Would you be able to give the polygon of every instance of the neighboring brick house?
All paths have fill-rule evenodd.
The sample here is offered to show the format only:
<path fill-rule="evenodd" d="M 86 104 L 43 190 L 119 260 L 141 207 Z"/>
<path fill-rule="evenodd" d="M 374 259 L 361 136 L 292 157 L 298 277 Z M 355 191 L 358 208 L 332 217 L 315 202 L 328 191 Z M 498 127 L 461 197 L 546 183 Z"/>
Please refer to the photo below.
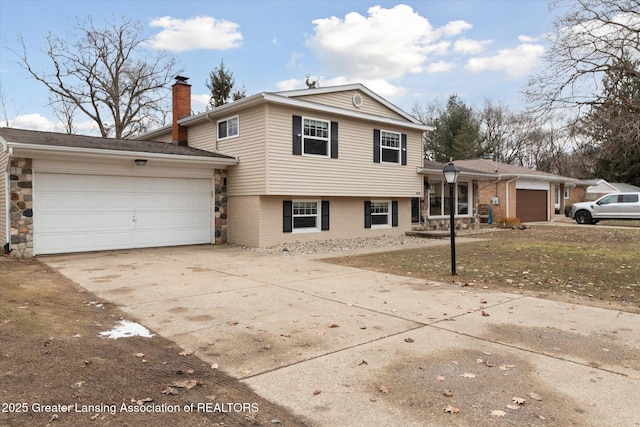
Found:
<path fill-rule="evenodd" d="M 254 95 L 191 117 L 190 86 L 183 77 L 173 85 L 173 124 L 148 133 L 133 141 L 0 128 L 0 213 L 0 244 L 15 256 L 157 246 L 225 242 L 258 247 L 301 241 L 403 234 L 412 229 L 412 201 L 422 198 L 422 176 L 415 171 L 422 166 L 422 134 L 431 129 L 360 84 Z"/>
<path fill-rule="evenodd" d="M 501 218 L 519 218 L 522 222 L 543 221 L 553 221 L 557 212 L 563 212 L 564 206 L 584 198 L 585 182 L 544 172 L 496 162 L 488 159 L 455 160 L 460 173 L 456 187 L 453 204 L 458 228 L 478 227 L 480 222 L 487 222 L 490 216 L 494 222 Z M 424 227 L 428 229 L 446 229 L 449 225 L 449 190 L 442 173 L 445 163 L 426 161 L 420 171 L 425 177 L 426 197 L 421 209 Z"/>

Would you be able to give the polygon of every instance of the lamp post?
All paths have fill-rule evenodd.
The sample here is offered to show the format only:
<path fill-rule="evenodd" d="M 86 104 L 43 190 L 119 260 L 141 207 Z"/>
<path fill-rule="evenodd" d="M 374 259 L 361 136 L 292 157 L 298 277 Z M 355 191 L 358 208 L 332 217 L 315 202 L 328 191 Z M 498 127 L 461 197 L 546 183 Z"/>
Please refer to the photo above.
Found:
<path fill-rule="evenodd" d="M 454 220 L 455 212 L 454 189 L 459 173 L 459 172 L 452 160 L 444 167 L 443 172 L 445 179 L 449 186 L 450 233 L 451 245 L 451 272 L 452 276 L 456 275 L 456 265 L 455 242 L 455 218 Z"/>

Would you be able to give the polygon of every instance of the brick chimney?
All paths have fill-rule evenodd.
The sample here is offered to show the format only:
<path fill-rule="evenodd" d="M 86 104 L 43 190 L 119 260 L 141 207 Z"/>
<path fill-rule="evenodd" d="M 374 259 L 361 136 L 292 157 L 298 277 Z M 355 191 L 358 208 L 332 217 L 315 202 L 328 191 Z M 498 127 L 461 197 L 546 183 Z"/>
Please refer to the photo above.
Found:
<path fill-rule="evenodd" d="M 188 145 L 187 128 L 179 125 L 177 121 L 191 115 L 191 85 L 187 83 L 188 78 L 181 76 L 175 76 L 176 81 L 172 87 L 172 143 L 184 146 Z"/>

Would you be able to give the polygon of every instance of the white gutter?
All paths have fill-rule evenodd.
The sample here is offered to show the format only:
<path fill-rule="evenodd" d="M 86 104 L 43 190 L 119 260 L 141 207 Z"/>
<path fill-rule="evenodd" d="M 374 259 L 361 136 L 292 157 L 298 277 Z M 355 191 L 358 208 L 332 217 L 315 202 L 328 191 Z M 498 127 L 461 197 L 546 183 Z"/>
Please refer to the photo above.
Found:
<path fill-rule="evenodd" d="M 61 154 L 70 155 L 76 157 L 95 157 L 115 159 L 142 159 L 162 161 L 169 161 L 195 164 L 212 165 L 237 165 L 239 161 L 237 158 L 230 158 L 208 157 L 185 155 L 158 153 L 154 153 L 135 151 L 128 151 L 71 147 L 31 144 L 8 142 L 9 148 L 19 152 L 15 155 L 23 155 L 33 157 L 32 154 Z"/>

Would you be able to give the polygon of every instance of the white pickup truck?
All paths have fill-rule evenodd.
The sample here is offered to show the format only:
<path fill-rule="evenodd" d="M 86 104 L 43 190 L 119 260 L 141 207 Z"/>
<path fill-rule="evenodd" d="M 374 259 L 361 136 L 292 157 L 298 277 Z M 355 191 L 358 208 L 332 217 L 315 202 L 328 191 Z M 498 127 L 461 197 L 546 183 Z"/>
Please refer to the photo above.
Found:
<path fill-rule="evenodd" d="M 592 202 L 581 202 L 573 204 L 570 211 L 569 216 L 575 220 L 578 224 L 596 224 L 599 220 L 612 219 L 629 219 L 640 220 L 640 192 L 623 192 L 619 193 L 612 193 L 604 196 Z"/>

